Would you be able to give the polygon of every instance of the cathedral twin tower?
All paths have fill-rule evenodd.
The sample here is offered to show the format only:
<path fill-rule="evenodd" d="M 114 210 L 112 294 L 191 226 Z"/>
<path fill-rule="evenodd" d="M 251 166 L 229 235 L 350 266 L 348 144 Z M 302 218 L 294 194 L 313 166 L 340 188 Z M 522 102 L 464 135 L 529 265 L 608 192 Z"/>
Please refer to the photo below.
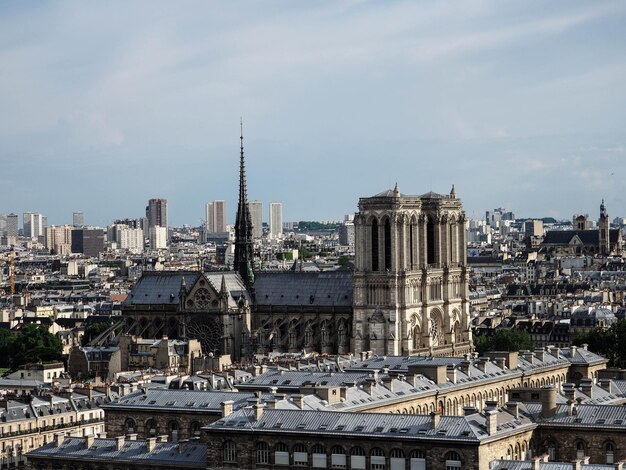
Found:
<path fill-rule="evenodd" d="M 378 354 L 401 355 L 419 354 L 446 355 L 461 355 L 471 351 L 471 334 L 469 316 L 465 215 L 453 187 L 448 196 L 431 192 L 420 196 L 403 195 L 397 188 L 359 200 L 359 211 L 355 217 L 355 271 L 353 277 L 353 318 L 352 323 L 353 351 L 371 350 Z"/>

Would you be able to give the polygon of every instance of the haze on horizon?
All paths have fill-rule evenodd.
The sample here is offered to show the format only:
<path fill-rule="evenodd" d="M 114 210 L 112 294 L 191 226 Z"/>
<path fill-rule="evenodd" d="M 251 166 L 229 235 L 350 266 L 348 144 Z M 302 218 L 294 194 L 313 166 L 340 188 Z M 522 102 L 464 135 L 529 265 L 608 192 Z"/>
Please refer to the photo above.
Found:
<path fill-rule="evenodd" d="M 0 213 L 39 212 L 47 215 L 50 224 L 70 223 L 72 211 L 83 210 L 88 224 L 105 225 L 119 217 L 141 217 L 149 197 L 168 198 L 171 225 L 199 224 L 207 200 L 227 199 L 229 222 L 234 220 L 238 188 L 239 118 L 243 116 L 249 199 L 262 199 L 266 218 L 270 200 L 284 203 L 284 220 L 329 220 L 355 211 L 359 197 L 373 195 L 397 184 L 403 193 L 448 192 L 453 182 L 469 217 L 481 218 L 486 210 L 503 206 L 521 216 L 570 218 L 573 213 L 588 213 L 596 219 L 601 198 L 605 199 L 610 217 L 626 216 L 626 200 L 620 184 L 626 173 L 626 3 L 619 1 L 551 1 L 499 2 L 495 0 L 397 2 L 347 1 L 296 2 L 280 0 L 264 2 L 79 2 L 1 2 L 0 16 Z"/>

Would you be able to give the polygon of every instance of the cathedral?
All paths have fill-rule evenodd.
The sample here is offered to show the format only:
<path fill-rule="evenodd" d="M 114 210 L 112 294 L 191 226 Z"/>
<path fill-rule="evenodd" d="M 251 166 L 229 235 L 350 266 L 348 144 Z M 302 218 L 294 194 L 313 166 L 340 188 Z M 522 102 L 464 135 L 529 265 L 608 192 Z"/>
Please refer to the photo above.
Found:
<path fill-rule="evenodd" d="M 360 199 L 355 217 L 355 271 L 311 272 L 253 272 L 252 223 L 248 206 L 242 134 L 240 153 L 239 199 L 236 218 L 234 272 L 145 272 L 122 306 L 126 332 L 147 337 L 193 338 L 200 340 L 204 354 L 227 355 L 234 361 L 241 361 L 254 355 L 272 352 L 311 352 L 341 354 L 369 351 L 379 355 L 408 355 L 459 356 L 473 351 L 469 315 L 465 214 L 454 188 L 446 195 L 431 192 L 418 196 L 402 194 L 398 188 Z"/>

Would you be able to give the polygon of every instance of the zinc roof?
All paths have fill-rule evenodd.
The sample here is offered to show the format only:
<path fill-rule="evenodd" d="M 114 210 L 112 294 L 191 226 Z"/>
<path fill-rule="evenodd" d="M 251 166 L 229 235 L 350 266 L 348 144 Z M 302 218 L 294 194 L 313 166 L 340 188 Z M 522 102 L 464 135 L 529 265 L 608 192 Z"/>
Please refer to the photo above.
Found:
<path fill-rule="evenodd" d="M 297 306 L 352 307 L 353 292 L 352 281 L 352 273 L 345 271 L 319 272 L 301 272 L 288 271 L 284 272 L 262 272 L 255 275 L 255 298 L 257 306 Z"/>
<path fill-rule="evenodd" d="M 146 441 L 136 441 L 126 440 L 121 449 L 117 450 L 116 439 L 95 439 L 92 445 L 87 449 L 85 437 L 65 437 L 62 443 L 58 446 L 53 442 L 32 451 L 26 455 L 30 458 L 35 457 L 44 458 L 48 461 L 73 459 L 81 461 L 107 462 L 141 464 L 170 465 L 186 468 L 207 468 L 207 445 L 200 443 L 187 443 L 183 448 L 183 452 L 179 452 L 179 444 L 170 442 L 157 442 L 154 449 L 150 452 L 147 451 Z"/>

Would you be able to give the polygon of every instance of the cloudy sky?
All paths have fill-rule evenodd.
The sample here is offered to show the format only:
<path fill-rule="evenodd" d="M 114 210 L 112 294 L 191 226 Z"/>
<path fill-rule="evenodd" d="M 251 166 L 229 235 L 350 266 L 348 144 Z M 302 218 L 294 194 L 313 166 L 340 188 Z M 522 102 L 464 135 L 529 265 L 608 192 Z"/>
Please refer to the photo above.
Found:
<path fill-rule="evenodd" d="M 284 220 L 336 219 L 355 211 L 358 199 L 398 185 L 402 193 L 447 192 L 454 183 L 470 217 L 481 217 L 487 209 L 503 206 L 522 216 L 552 216 L 568 218 L 575 212 L 597 215 L 601 197 L 606 200 L 610 216 L 626 216 L 626 197 L 622 188 L 626 173 L 626 1 L 533 1 L 505 2 L 494 0 L 430 1 L 195 1 L 29 2 L 4 0 L 0 7 L 0 213 L 34 211 L 45 213 L 51 223 L 71 223 L 71 211 L 84 210 L 87 223 L 103 225 L 118 217 L 140 217 L 150 196 L 169 199 L 171 224 L 199 224 L 206 200 L 227 199 L 230 222 L 236 210 L 240 119 L 243 115 L 250 199 L 284 202 Z"/>

